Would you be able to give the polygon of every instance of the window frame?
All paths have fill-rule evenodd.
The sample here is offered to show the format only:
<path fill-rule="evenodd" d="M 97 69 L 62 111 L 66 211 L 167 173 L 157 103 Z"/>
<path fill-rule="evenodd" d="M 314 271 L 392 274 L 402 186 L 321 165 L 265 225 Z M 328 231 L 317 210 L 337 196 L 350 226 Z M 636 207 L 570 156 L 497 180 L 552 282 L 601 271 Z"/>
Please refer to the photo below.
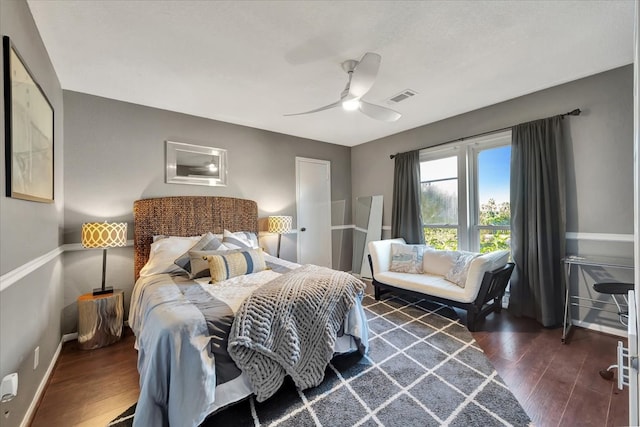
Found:
<path fill-rule="evenodd" d="M 458 225 L 445 224 L 423 225 L 423 229 L 428 228 L 457 228 L 458 244 L 458 250 L 467 250 L 476 252 L 480 251 L 479 229 L 502 230 L 509 230 L 511 226 L 503 226 L 479 225 L 480 204 L 478 194 L 479 190 L 478 175 L 478 155 L 484 150 L 511 145 L 512 131 L 510 129 L 498 132 L 454 142 L 436 147 L 420 150 L 420 162 L 430 161 L 448 157 L 457 156 L 458 164 Z"/>

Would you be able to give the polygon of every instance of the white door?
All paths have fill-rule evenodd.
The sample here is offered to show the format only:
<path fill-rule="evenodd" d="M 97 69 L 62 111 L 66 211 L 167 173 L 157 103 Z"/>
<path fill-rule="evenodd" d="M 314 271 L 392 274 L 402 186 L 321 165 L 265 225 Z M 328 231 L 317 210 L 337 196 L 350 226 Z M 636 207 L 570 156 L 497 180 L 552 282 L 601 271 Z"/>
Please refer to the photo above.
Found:
<path fill-rule="evenodd" d="M 331 201 L 330 188 L 331 182 L 330 161 L 296 157 L 296 195 L 297 207 L 298 251 L 297 256 L 299 264 L 313 264 L 332 268 L 331 217 Z"/>

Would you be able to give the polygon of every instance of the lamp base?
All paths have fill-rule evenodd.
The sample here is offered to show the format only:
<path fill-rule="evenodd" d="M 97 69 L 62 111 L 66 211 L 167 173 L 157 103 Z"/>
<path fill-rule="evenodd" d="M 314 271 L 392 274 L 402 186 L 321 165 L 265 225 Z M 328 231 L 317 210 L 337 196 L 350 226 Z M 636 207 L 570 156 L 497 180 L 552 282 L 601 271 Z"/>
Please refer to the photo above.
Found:
<path fill-rule="evenodd" d="M 93 295 L 95 296 L 97 295 L 110 294 L 114 292 L 113 287 L 109 286 L 110 287 L 101 288 L 97 288 L 93 289 Z"/>

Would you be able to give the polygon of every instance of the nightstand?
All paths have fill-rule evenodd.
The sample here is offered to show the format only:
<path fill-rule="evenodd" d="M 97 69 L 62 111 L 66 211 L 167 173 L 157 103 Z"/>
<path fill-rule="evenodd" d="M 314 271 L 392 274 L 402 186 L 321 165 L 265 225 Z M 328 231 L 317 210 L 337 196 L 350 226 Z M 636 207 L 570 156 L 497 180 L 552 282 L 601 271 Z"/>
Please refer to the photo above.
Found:
<path fill-rule="evenodd" d="M 115 289 L 113 293 L 108 294 L 96 295 L 89 293 L 79 296 L 77 300 L 78 312 L 78 346 L 80 349 L 87 350 L 99 348 L 112 344 L 120 340 L 122 333 L 124 310 L 124 291 L 120 289 Z"/>

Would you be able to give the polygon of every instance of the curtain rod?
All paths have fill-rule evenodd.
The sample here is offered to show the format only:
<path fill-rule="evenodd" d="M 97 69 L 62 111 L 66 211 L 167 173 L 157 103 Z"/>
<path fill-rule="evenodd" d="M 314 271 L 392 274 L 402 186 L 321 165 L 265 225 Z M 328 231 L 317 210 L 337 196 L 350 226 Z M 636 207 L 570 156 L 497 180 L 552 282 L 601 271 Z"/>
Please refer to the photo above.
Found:
<path fill-rule="evenodd" d="M 458 138 L 440 143 L 430 146 L 417 149 L 420 150 L 428 148 L 432 148 L 443 145 L 455 142 L 464 141 L 464 140 L 478 137 L 507 130 L 512 128 L 512 126 L 507 127 L 484 132 L 469 136 Z M 560 115 L 562 119 L 566 116 L 578 116 L 581 114 L 581 110 L 578 108 L 570 111 L 566 113 Z M 390 155 L 390 159 L 394 159 L 398 153 Z"/>

